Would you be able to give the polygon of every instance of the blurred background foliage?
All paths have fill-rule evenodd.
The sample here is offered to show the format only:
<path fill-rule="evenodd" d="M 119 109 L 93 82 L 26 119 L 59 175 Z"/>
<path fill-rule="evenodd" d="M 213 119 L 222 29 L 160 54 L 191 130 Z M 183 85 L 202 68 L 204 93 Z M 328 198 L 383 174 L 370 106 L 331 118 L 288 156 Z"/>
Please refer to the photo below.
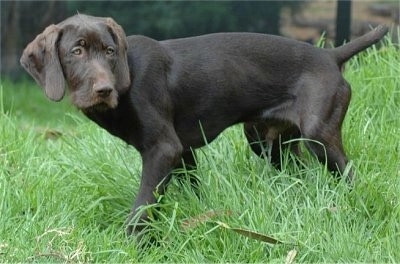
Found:
<path fill-rule="evenodd" d="M 77 13 L 83 13 L 98 16 L 109 16 L 114 18 L 124 29 L 127 35 L 142 34 L 159 40 L 163 39 L 183 37 L 215 32 L 241 31 L 267 33 L 287 36 L 300 39 L 295 35 L 282 33 L 283 12 L 301 27 L 310 26 L 315 27 L 318 33 L 315 37 L 305 37 L 301 39 L 311 42 L 320 36 L 320 32 L 329 31 L 338 21 L 313 20 L 314 16 L 322 12 L 310 10 L 309 4 L 318 1 L 312 0 L 278 1 L 73 1 L 60 1 L 56 0 L 46 1 L 13 1 L 1 1 L 1 74 L 13 80 L 25 76 L 19 64 L 19 58 L 24 47 L 49 25 L 57 23 L 68 17 Z M 306 8 L 312 12 L 307 18 L 296 15 Z M 322 7 L 335 15 L 336 7 Z"/>
<path fill-rule="evenodd" d="M 21 73 L 18 60 L 23 48 L 48 25 L 57 23 L 68 17 L 78 13 L 83 13 L 98 16 L 113 17 L 124 29 L 127 35 L 142 34 L 159 40 L 163 39 L 189 36 L 222 31 L 254 31 L 268 33 L 279 34 L 280 9 L 285 6 L 298 9 L 304 1 L 267 1 L 263 2 L 235 1 L 228 2 L 222 1 L 58 1 L 1 1 L 1 43 L 3 59 L 2 64 L 2 73 L 13 79 L 17 78 Z"/>

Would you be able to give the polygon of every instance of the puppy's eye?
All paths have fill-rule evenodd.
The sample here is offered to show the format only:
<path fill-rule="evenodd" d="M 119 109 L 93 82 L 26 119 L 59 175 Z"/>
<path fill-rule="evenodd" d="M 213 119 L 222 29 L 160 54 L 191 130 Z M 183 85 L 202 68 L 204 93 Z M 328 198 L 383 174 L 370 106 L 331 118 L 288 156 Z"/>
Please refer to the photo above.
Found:
<path fill-rule="evenodd" d="M 82 47 L 74 47 L 71 51 L 74 55 L 78 55 L 78 56 L 82 54 Z"/>
<path fill-rule="evenodd" d="M 111 55 L 115 53 L 115 49 L 113 47 L 109 46 L 108 48 L 107 46 L 106 53 L 107 55 Z"/>

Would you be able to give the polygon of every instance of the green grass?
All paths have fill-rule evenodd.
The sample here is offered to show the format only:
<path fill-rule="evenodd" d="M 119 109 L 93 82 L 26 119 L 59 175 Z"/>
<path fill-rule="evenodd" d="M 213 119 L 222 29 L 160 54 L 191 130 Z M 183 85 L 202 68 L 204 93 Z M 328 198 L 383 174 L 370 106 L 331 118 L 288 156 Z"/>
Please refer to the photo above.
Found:
<path fill-rule="evenodd" d="M 283 263 L 290 249 L 297 249 L 296 262 L 400 262 L 400 87 L 400 54 L 393 44 L 387 43 L 381 50 L 370 49 L 347 64 L 345 74 L 353 89 L 352 101 L 343 127 L 344 143 L 357 175 L 356 186 L 351 192 L 344 181 L 336 182 L 326 169 L 311 157 L 303 168 L 292 163 L 290 154 L 284 157 L 285 166 L 282 171 L 275 170 L 265 161 L 254 156 L 245 142 L 240 126 L 230 128 L 214 142 L 198 151 L 199 169 L 189 172 L 201 178 L 200 199 L 195 196 L 187 183 L 182 185 L 173 180 L 162 202 L 158 220 L 151 224 L 151 235 L 159 238 L 159 245 L 145 248 L 138 246 L 134 239 L 125 237 L 124 223 L 138 188 L 141 167 L 139 155 L 135 150 L 96 126 L 71 107 L 69 102 L 54 103 L 47 100 L 40 89 L 32 82 L 12 83 L 3 79 L 0 95 L 0 262 L 252 262 L 270 262 Z M 280 245 L 271 245 L 243 236 L 219 226 L 215 221 L 269 235 L 285 243 Z M 184 228 L 185 221 L 192 221 L 212 210 L 217 214 L 212 219 Z"/>

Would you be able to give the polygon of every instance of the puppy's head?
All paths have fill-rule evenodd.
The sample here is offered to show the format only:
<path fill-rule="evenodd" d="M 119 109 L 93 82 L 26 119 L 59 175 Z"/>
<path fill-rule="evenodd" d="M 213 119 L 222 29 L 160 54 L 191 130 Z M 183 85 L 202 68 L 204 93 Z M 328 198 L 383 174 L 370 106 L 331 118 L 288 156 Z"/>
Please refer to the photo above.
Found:
<path fill-rule="evenodd" d="M 44 90 L 47 96 L 54 101 L 60 101 L 64 95 L 65 79 L 69 88 L 72 101 L 81 110 L 97 109 L 102 110 L 116 107 L 118 103 L 118 95 L 128 90 L 131 82 L 127 58 L 127 43 L 125 34 L 121 27 L 110 18 L 101 18 L 78 14 L 65 20 L 57 25 L 50 25 L 29 44 L 24 51 L 20 61 L 22 65 Z"/>

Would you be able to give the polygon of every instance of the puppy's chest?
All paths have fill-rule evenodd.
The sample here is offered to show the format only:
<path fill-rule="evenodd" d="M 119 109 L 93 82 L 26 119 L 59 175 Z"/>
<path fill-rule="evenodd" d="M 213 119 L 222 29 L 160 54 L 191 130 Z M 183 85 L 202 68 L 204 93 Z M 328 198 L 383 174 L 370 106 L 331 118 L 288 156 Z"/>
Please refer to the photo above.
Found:
<path fill-rule="evenodd" d="M 107 112 L 93 113 L 95 112 L 83 113 L 91 120 L 114 136 L 118 137 L 124 141 L 128 144 L 133 146 L 140 149 L 140 144 L 142 137 L 141 129 L 137 125 L 134 121 L 132 116 L 127 113 L 124 114 L 120 113 L 115 113 L 111 112 Z"/>

